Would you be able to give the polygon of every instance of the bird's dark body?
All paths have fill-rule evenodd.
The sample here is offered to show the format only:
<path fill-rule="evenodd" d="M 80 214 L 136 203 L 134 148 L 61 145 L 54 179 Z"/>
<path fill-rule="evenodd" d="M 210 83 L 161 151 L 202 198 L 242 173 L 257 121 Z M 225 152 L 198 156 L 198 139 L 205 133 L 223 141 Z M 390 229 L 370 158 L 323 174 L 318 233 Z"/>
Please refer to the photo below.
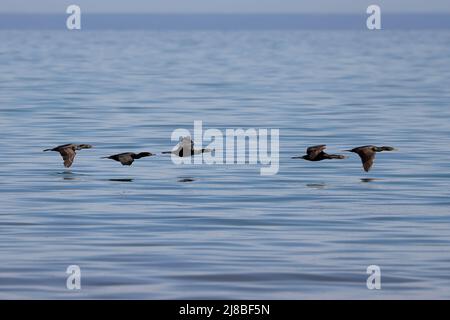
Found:
<path fill-rule="evenodd" d="M 375 157 L 377 152 L 390 151 L 396 150 L 395 149 L 395 148 L 387 146 L 378 147 L 373 145 L 367 145 L 365 146 L 357 147 L 346 151 L 352 152 L 358 154 L 361 159 L 363 165 L 363 169 L 368 173 L 373 165 Z"/>
<path fill-rule="evenodd" d="M 63 144 L 65 145 L 61 145 L 54 148 L 42 150 L 45 152 L 48 151 L 52 151 L 59 152 L 61 155 L 64 161 L 64 166 L 68 168 L 73 164 L 76 154 L 76 150 L 88 149 L 92 148 L 92 146 L 87 144 Z"/>
<path fill-rule="evenodd" d="M 184 156 L 188 157 L 193 155 L 193 149 L 187 150 L 189 151 L 185 153 L 184 150 L 184 148 L 182 148 L 178 151 L 177 155 L 180 157 L 184 157 Z"/>
<path fill-rule="evenodd" d="M 127 153 L 123 153 L 110 156 L 105 158 L 117 161 L 121 163 L 122 165 L 131 166 L 134 161 L 134 160 L 154 155 L 148 152 L 142 152 L 137 154 L 132 152 L 125 152 Z"/>
<path fill-rule="evenodd" d="M 186 150 L 189 152 L 184 153 L 184 148 L 181 148 L 176 155 L 178 155 L 180 157 L 188 157 L 192 156 L 196 154 L 207 152 L 209 151 L 208 149 L 194 150 L 195 149 Z"/>
<path fill-rule="evenodd" d="M 343 156 L 339 155 L 335 155 L 324 153 L 326 152 L 320 152 L 316 157 L 312 158 L 310 156 L 306 155 L 302 157 L 304 160 L 313 161 L 319 161 L 333 159 L 343 159 Z"/>
<path fill-rule="evenodd" d="M 204 148 L 200 149 L 195 149 L 194 147 L 194 143 L 191 139 L 190 137 L 184 137 L 180 139 L 180 143 L 177 145 L 177 149 L 170 151 L 165 151 L 161 153 L 164 154 L 173 154 L 179 157 L 189 157 L 194 155 L 213 151 L 213 150 L 208 149 Z"/>
<path fill-rule="evenodd" d="M 303 156 L 297 157 L 293 157 L 293 159 L 299 159 L 299 158 L 310 161 L 320 161 L 330 159 L 344 159 L 345 157 L 346 156 L 331 154 L 327 154 L 327 153 L 323 151 L 326 149 L 326 145 L 316 145 L 318 146 L 314 146 L 307 148 L 307 154 Z"/>

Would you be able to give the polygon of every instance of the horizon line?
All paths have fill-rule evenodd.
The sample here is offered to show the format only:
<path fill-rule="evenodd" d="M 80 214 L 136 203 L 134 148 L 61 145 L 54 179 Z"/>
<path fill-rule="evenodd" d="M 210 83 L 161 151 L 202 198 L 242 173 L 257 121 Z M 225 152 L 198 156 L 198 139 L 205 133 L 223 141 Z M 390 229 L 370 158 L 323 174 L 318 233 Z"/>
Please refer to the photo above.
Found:
<path fill-rule="evenodd" d="M 332 12 L 328 13 L 324 12 L 88 12 L 81 10 L 82 14 L 91 14 L 114 15 L 360 15 L 367 16 L 365 12 L 361 13 L 357 12 Z M 428 12 L 414 12 L 416 11 L 406 12 L 394 11 L 392 12 L 382 12 L 382 15 L 450 15 L 450 11 L 446 12 L 426 11 Z M 0 12 L 0 15 L 67 15 L 67 12 Z"/>
<path fill-rule="evenodd" d="M 366 29 L 367 14 L 341 13 L 240 13 L 236 14 L 230 13 L 95 13 L 82 13 L 83 19 L 83 29 L 127 29 L 153 29 L 182 30 L 186 29 L 193 30 L 210 30 L 215 29 L 226 30 L 299 29 Z M 382 18 L 383 29 L 450 29 L 450 13 L 383 13 Z M 65 25 L 65 20 L 70 14 L 64 13 L 0 13 L 0 29 L 59 29 Z"/>

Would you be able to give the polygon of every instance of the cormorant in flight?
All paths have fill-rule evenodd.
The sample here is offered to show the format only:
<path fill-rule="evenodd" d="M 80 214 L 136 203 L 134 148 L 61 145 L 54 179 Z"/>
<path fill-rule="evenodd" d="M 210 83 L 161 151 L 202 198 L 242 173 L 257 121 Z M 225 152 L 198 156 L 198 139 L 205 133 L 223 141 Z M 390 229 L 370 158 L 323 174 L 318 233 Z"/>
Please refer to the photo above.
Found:
<path fill-rule="evenodd" d="M 85 149 L 89 149 L 93 147 L 92 146 L 88 144 L 64 144 L 66 145 L 61 145 L 51 149 L 47 149 L 43 150 L 44 152 L 48 151 L 52 151 L 59 152 L 61 155 L 64 161 L 64 166 L 67 168 L 71 167 L 73 163 L 76 153 L 77 150 Z"/>

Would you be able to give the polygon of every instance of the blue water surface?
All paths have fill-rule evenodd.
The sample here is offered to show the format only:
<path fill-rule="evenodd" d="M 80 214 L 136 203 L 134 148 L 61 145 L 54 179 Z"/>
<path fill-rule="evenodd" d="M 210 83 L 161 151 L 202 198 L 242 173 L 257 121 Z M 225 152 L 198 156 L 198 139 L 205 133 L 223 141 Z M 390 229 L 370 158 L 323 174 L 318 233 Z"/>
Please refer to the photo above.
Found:
<path fill-rule="evenodd" d="M 344 31 L 143 31 L 27 31 L 1 30 L 0 43 L 0 298 L 65 299 L 83 298 L 196 299 L 205 298 L 266 299 L 333 298 L 450 298 L 450 31 Z M 277 175 L 260 176 L 260 165 L 175 165 L 167 155 L 144 158 L 127 167 L 99 157 L 126 151 L 160 152 L 172 148 L 171 133 L 179 127 L 191 130 L 195 120 L 202 120 L 205 128 L 276 128 L 280 130 L 280 169 Z M 352 153 L 348 159 L 314 163 L 290 159 L 314 144 L 327 144 L 331 153 L 366 144 L 391 145 L 400 150 L 378 154 L 371 173 L 363 172 L 359 158 Z M 41 151 L 62 143 L 90 143 L 95 148 L 79 152 L 72 168 L 65 169 L 58 154 Z M 79 265 L 82 273 L 82 290 L 74 291 L 66 289 L 67 266 Z M 378 264 L 382 274 L 382 290 L 366 289 L 366 267 Z"/>

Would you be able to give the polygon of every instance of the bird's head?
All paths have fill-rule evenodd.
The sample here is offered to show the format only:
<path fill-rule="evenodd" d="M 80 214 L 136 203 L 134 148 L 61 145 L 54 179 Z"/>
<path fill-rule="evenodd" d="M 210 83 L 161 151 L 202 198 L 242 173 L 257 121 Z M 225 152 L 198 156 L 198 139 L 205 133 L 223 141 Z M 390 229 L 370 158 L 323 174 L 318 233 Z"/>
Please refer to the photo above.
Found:
<path fill-rule="evenodd" d="M 144 157 L 148 157 L 153 155 L 155 155 L 149 152 L 142 152 L 136 155 L 137 160 L 138 159 Z"/>
<path fill-rule="evenodd" d="M 381 147 L 375 147 L 372 149 L 376 152 L 389 151 L 395 151 L 396 149 L 392 147 L 388 146 L 383 146 Z"/>
<path fill-rule="evenodd" d="M 89 149 L 93 147 L 92 145 L 86 144 L 81 144 L 77 146 L 77 150 L 85 149 Z"/>

